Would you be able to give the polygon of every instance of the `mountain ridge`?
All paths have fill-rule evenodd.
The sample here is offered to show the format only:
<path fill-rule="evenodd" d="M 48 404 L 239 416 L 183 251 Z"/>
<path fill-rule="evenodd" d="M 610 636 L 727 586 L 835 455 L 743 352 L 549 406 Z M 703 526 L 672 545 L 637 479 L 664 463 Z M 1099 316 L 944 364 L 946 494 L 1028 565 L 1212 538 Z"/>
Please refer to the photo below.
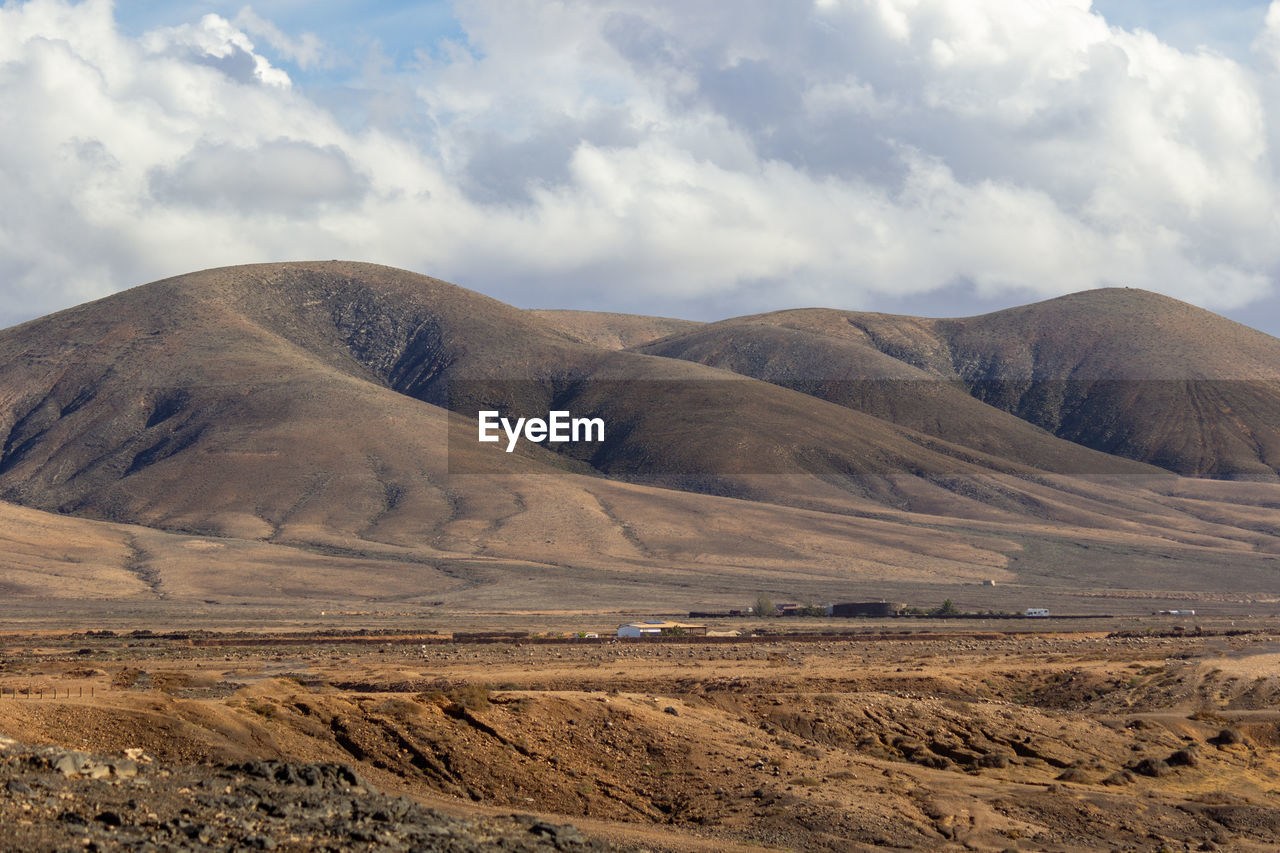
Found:
<path fill-rule="evenodd" d="M 328 261 L 219 268 L 166 279 L 0 332 L 0 498 L 37 510 L 156 531 L 128 534 L 148 556 L 136 559 L 176 591 L 202 588 L 181 537 L 236 544 L 247 565 L 280 566 L 282 554 L 333 554 L 343 578 L 363 565 L 404 595 L 406 579 L 388 566 L 420 566 L 425 586 L 461 597 L 589 572 L 606 589 L 637 589 L 638 576 L 718 589 L 742 572 L 815 583 L 897 577 L 935 584 L 1001 573 L 1026 546 L 1008 543 L 1117 537 L 1136 553 L 1172 548 L 1180 572 L 1204 560 L 1267 561 L 1280 547 L 1279 497 L 1265 484 L 1207 488 L 1158 468 L 1072 443 L 979 398 L 961 376 L 945 379 L 885 351 L 893 345 L 924 363 L 960 338 L 972 349 L 1015 321 L 987 314 L 983 335 L 957 326 L 938 338 L 925 320 L 812 309 L 702 324 L 623 315 L 523 311 L 437 279 L 378 265 Z M 562 452 L 526 443 L 514 454 L 475 441 L 477 408 L 544 412 L 554 405 L 604 417 L 613 430 L 605 444 Z M 128 548 L 112 547 L 112 572 L 129 571 Z M 1260 360 L 1270 349 L 1248 340 L 1242 358 Z"/>
<path fill-rule="evenodd" d="M 824 309 L 796 309 L 730 319 L 639 346 L 639 350 L 686 356 L 710 364 L 733 363 L 733 356 L 705 346 L 688 349 L 694 339 L 732 335 L 735 328 L 780 328 L 811 336 L 809 347 L 859 352 L 864 362 L 877 353 L 963 390 L 972 398 L 1076 444 L 1192 476 L 1276 481 L 1280 457 L 1280 340 L 1169 297 L 1130 288 L 1105 288 L 967 318 L 926 318 Z M 769 371 L 745 367 L 743 373 L 768 379 Z"/>

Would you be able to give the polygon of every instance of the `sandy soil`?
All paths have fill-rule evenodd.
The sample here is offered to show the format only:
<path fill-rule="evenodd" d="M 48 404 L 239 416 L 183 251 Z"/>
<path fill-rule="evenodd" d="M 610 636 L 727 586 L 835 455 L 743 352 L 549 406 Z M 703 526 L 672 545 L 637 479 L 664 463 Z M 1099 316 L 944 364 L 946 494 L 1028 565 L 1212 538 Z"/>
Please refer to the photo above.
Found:
<path fill-rule="evenodd" d="M 1280 842 L 1280 640 L 1265 621 L 1195 636 L 1155 631 L 1149 628 L 1114 636 L 1102 631 L 1013 634 L 991 630 L 793 640 L 782 637 L 653 643 L 443 642 L 440 635 L 293 636 L 290 646 L 259 633 L 95 634 L 23 633 L 0 637 L 0 733 L 21 741 L 116 753 L 133 748 L 163 763 L 215 764 L 263 758 L 349 763 L 377 787 L 459 815 L 534 813 L 617 843 L 663 850 L 754 849 L 1091 850 L 1274 849 Z"/>

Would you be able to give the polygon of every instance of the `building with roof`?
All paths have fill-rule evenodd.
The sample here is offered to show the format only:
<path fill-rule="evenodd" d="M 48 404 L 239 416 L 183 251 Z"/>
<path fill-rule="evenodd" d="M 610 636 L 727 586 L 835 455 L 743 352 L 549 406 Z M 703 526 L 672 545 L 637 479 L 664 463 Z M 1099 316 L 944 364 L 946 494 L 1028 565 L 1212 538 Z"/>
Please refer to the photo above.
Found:
<path fill-rule="evenodd" d="M 646 620 L 624 624 L 618 627 L 616 636 L 620 638 L 635 638 L 659 636 L 685 635 L 690 636 L 707 636 L 708 626 L 674 622 L 665 620 Z"/>

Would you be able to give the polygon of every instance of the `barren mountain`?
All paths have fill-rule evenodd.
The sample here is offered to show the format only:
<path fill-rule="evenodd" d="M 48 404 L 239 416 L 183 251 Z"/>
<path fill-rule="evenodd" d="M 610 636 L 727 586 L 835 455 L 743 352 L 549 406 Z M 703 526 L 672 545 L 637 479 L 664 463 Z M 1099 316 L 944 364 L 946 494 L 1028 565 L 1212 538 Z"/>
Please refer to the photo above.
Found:
<path fill-rule="evenodd" d="M 931 319 L 859 312 L 806 309 L 732 319 L 717 326 L 779 327 L 820 336 L 821 345 L 873 350 L 968 391 L 973 397 L 1073 442 L 1191 476 L 1276 482 L 1280 451 L 1280 340 L 1169 297 L 1127 287 L 1089 291 L 971 318 Z M 646 350 L 678 355 L 680 338 L 654 343 Z M 770 381 L 794 382 L 798 374 L 775 370 L 758 374 Z M 711 364 L 721 357 L 691 350 L 691 358 Z M 692 335 L 714 333 L 711 326 Z M 742 372 L 758 375 L 749 365 Z"/>
<path fill-rule="evenodd" d="M 706 326 L 635 348 L 640 352 L 689 360 L 729 370 L 801 392 L 951 442 L 1045 470 L 1084 474 L 1115 472 L 1115 458 L 1057 438 L 1045 430 L 979 400 L 967 393 L 967 385 L 957 380 L 948 381 L 857 340 L 783 326 L 729 322 Z"/>
<path fill-rule="evenodd" d="M 528 313 L 577 341 L 608 349 L 623 349 L 643 344 L 667 336 L 695 328 L 703 324 L 690 320 L 604 312 L 569 310 L 532 309 Z"/>
<path fill-rule="evenodd" d="M 0 497 L 50 516 L 6 506 L 0 512 L 20 521 L 22 564 L 9 560 L 15 592 L 148 598 L 446 598 L 460 606 L 524 603 L 737 601 L 745 585 L 796 591 L 890 583 L 946 585 L 995 578 L 1078 592 L 1119 582 L 1210 592 L 1223 582 L 1203 569 L 1228 572 L 1238 588 L 1268 590 L 1280 544 L 1280 485 L 1203 483 L 1063 440 L 1008 413 L 1034 420 L 1030 394 L 996 396 L 983 381 L 1036 382 L 1058 370 L 1070 381 L 1171 375 L 1195 353 L 1192 333 L 1165 321 L 1150 343 L 1113 341 L 1125 324 L 1114 320 L 1093 338 L 1061 332 L 1087 312 L 1067 302 L 1047 303 L 1044 332 L 1029 310 L 951 322 L 805 310 L 698 326 L 663 319 L 522 311 L 436 279 L 369 264 L 318 262 L 225 268 L 157 282 L 0 332 Z M 517 453 L 477 441 L 477 412 L 488 407 L 516 417 L 563 409 L 607 423 L 606 441 L 563 449 L 522 443 Z M 1271 339 L 1218 319 L 1207 323 L 1221 350 L 1195 376 L 1218 380 L 1233 366 L 1263 379 Z M 1146 423 L 1095 382 L 1063 395 L 1054 431 L 1096 416 L 1098 430 L 1128 416 L 1138 431 Z M 1220 416 L 1201 408 L 1203 435 L 1237 436 L 1245 415 Z M 1105 366 L 1142 347 L 1152 348 L 1151 364 L 1129 358 L 1130 373 Z M 63 546 L 73 535 L 100 542 L 87 559 Z M 1200 314 L 1187 307 L 1170 313 L 1192 331 Z M 624 352 L 618 347 L 674 331 L 676 335 Z M 1118 556 L 1104 563 L 1083 542 Z"/>
<path fill-rule="evenodd" d="M 607 351 L 565 339 L 518 310 L 442 282 L 378 266 L 333 264 L 250 267 L 211 271 L 157 283 L 11 330 L 0 339 L 8 430 L 0 463 L 0 484 L 6 498 L 28 505 L 118 520 L 275 533 L 285 524 L 307 523 L 357 533 L 411 507 L 415 517 L 433 521 L 453 510 L 417 486 L 443 481 L 446 472 L 508 473 L 560 467 L 796 503 L 793 487 L 748 484 L 750 475 L 810 474 L 858 497 L 886 498 L 885 477 L 907 473 L 937 480 L 986 472 L 1027 473 L 1016 464 L 1033 460 L 976 453 L 810 397 L 681 360 Z M 526 458 L 469 440 L 476 411 L 487 407 L 533 415 L 557 406 L 604 419 L 611 429 L 603 445 L 578 448 L 575 460 L 532 449 Z M 1091 473 L 1142 474 L 1142 468 L 1037 435 Z M 447 466 L 444 433 L 450 418 L 442 406 L 460 413 Z"/>

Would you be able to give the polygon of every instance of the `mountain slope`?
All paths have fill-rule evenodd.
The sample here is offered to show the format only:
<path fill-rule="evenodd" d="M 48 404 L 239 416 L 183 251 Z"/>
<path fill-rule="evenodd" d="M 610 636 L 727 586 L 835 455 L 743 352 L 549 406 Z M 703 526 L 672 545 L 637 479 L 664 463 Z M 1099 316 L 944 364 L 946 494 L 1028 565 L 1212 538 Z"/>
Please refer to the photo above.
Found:
<path fill-rule="evenodd" d="M 444 282 L 383 267 L 332 262 L 228 268 L 158 282 L 0 334 L 0 424 L 7 434 L 0 459 L 0 495 L 22 504 L 113 519 L 277 534 L 282 524 L 356 532 L 396 517 L 422 519 L 418 537 L 452 511 L 444 495 L 447 472 L 503 473 L 555 470 L 596 471 L 662 485 L 803 505 L 870 499 L 902 507 L 910 505 L 895 480 L 917 476 L 948 489 L 956 478 L 965 479 L 968 499 L 1007 504 L 1000 491 L 981 484 L 983 472 L 1026 473 L 1027 461 L 949 443 L 795 392 L 681 360 L 609 351 L 566 339 L 527 314 Z M 533 415 L 563 406 L 578 415 L 603 417 L 611 431 L 604 445 L 578 448 L 574 459 L 530 447 L 525 454 L 506 454 L 474 441 L 474 413 L 487 407 Z M 1142 467 L 1099 456 L 1089 472 L 1144 475 Z M 808 475 L 809 481 L 760 480 L 758 475 Z"/>
<path fill-rule="evenodd" d="M 696 361 L 789 388 L 966 447 L 1048 471 L 1081 474 L 1117 472 L 1114 458 L 1060 439 L 1039 428 L 970 396 L 962 382 L 944 380 L 884 353 L 866 343 L 788 327 L 733 322 L 714 324 L 635 348 L 638 352 Z"/>
<path fill-rule="evenodd" d="M 813 334 L 878 351 L 942 381 L 956 383 L 975 398 L 1066 439 L 1100 451 L 1154 464 L 1188 476 L 1275 481 L 1280 467 L 1280 340 L 1177 300 L 1140 290 L 1113 288 L 1084 292 L 973 318 L 935 319 L 817 309 L 786 311 L 725 321 L 721 325 L 774 326 Z"/>
<path fill-rule="evenodd" d="M 695 328 L 703 324 L 694 321 L 670 318 L 575 310 L 530 309 L 527 313 L 576 341 L 607 349 L 624 349 L 640 345 L 666 336 Z"/>
<path fill-rule="evenodd" d="M 740 596 L 746 583 L 826 585 L 884 581 L 943 584 L 990 578 L 1012 581 L 1019 554 L 1060 554 L 1060 542 L 1088 541 L 1159 556 L 1150 565 L 1177 573 L 1183 588 L 1202 588 L 1197 566 L 1230 564 L 1261 578 L 1280 547 L 1280 494 L 1264 485 L 1205 491 L 1158 469 L 1071 445 L 977 401 L 924 362 L 934 350 L 951 360 L 952 344 L 937 322 L 883 317 L 916 345 L 918 365 L 889 354 L 840 312 L 811 312 L 693 327 L 636 351 L 618 351 L 623 335 L 655 333 L 652 320 L 594 319 L 579 329 L 615 329 L 599 347 L 590 335 L 426 276 L 369 264 L 320 262 L 225 267 L 158 282 L 0 332 L 0 497 L 17 505 L 94 520 L 56 526 L 30 559 L 9 561 L 27 595 L 41 582 L 153 598 L 336 596 L 447 596 L 458 604 L 492 602 L 497 593 L 546 602 L 572 595 L 676 601 L 684 585 L 713 596 Z M 525 443 L 514 454 L 477 442 L 477 409 L 542 415 L 552 406 L 605 419 L 607 441 L 558 451 Z M 1034 566 L 1035 584 L 1054 584 L 1049 564 L 1105 584 L 1108 568 L 1076 552 Z M 104 545 L 94 566 L 64 558 L 61 541 L 79 531 Z M 0 515 L 40 529 L 37 515 L 0 503 Z"/>

